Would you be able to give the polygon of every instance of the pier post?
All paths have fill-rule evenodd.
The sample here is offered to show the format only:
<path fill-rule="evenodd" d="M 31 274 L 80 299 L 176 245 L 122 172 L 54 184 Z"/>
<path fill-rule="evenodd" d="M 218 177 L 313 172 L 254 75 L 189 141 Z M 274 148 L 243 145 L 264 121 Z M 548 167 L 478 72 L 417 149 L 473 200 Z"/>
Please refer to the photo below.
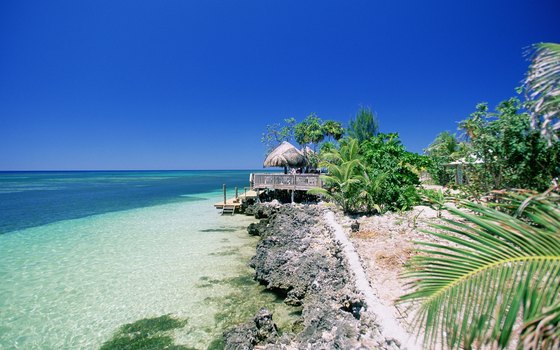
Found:
<path fill-rule="evenodd" d="M 226 184 L 223 184 L 223 188 L 224 200 L 224 205 L 225 205 L 227 200 L 226 189 Z"/>
<path fill-rule="evenodd" d="M 247 200 L 247 187 L 244 187 L 244 192 L 245 200 Z"/>
<path fill-rule="evenodd" d="M 236 185 L 235 190 L 235 198 L 237 201 L 238 197 L 238 188 Z"/>

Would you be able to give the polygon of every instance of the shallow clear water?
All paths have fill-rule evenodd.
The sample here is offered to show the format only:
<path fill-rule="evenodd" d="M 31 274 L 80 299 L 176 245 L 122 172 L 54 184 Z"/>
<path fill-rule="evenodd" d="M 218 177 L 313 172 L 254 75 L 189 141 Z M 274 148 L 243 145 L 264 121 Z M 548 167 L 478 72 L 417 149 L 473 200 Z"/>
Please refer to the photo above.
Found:
<path fill-rule="evenodd" d="M 93 171 L 89 172 L 0 172 L 0 233 L 41 225 L 53 222 L 109 212 L 198 199 L 198 194 L 221 193 L 222 184 L 226 183 L 231 195 L 235 185 L 241 188 L 248 185 L 249 171 Z"/>
<path fill-rule="evenodd" d="M 188 320 L 186 326 L 173 332 L 176 343 L 200 349 L 207 348 L 220 336 L 224 329 L 251 316 L 259 306 L 266 305 L 274 309 L 280 322 L 289 323 L 289 309 L 285 307 L 272 295 L 263 293 L 261 287 L 251 280 L 252 271 L 247 267 L 247 261 L 254 252 L 256 239 L 247 235 L 246 226 L 255 219 L 241 215 L 221 217 L 212 204 L 221 198 L 217 192 L 187 192 L 174 194 L 166 204 L 152 205 L 57 221 L 0 234 L 0 348 L 43 349 L 95 349 L 108 340 L 121 325 L 143 319 L 169 314 L 175 317 Z"/>

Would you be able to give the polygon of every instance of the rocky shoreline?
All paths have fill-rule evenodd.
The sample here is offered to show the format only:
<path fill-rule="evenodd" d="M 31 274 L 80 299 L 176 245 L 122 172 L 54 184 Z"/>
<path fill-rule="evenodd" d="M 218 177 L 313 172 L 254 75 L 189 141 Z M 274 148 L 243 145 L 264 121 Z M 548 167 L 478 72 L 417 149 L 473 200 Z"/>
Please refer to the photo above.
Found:
<path fill-rule="evenodd" d="M 282 296 L 287 304 L 301 307 L 301 317 L 290 330 L 277 330 L 272 314 L 264 308 L 251 320 L 228 331 L 224 335 L 226 349 L 404 349 L 399 341 L 383 335 L 374 313 L 367 308 L 365 295 L 356 287 L 356 277 L 352 272 L 340 243 L 335 237 L 334 229 L 324 218 L 329 209 L 316 205 L 259 205 L 249 209 L 260 221 L 249 226 L 248 233 L 262 237 L 256 248 L 256 254 L 249 263 L 255 270 L 255 279 L 268 289 Z"/>

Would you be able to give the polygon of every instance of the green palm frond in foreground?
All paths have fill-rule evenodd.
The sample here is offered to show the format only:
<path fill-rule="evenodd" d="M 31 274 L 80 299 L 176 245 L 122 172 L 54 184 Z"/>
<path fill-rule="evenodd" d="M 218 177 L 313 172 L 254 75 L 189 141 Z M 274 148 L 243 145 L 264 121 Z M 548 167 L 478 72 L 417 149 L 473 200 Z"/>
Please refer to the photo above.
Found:
<path fill-rule="evenodd" d="M 541 196 L 518 192 L 502 194 L 500 209 L 468 202 L 461 203 L 469 212 L 447 207 L 448 211 L 463 219 L 466 223 L 455 220 L 445 220 L 446 224 L 433 226 L 444 233 L 430 232 L 448 243 L 444 244 L 420 242 L 424 248 L 412 259 L 404 277 L 410 280 L 411 292 L 401 298 L 400 302 L 411 301 L 419 306 L 415 321 L 418 328 L 423 330 L 426 348 L 474 349 L 489 346 L 493 348 L 505 348 L 515 332 L 516 321 L 523 321 L 518 347 L 532 349 L 558 349 L 560 337 L 560 243 L 560 198 L 554 193 Z M 522 205 L 522 210 L 513 213 Z"/>

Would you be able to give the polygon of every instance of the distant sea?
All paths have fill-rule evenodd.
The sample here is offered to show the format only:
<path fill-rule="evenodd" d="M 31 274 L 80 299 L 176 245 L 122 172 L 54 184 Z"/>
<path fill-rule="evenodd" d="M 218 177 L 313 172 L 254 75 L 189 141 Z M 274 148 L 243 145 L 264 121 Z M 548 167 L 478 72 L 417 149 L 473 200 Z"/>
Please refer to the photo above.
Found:
<path fill-rule="evenodd" d="M 243 215 L 221 216 L 212 205 L 223 197 L 222 184 L 227 183 L 230 197 L 235 186 L 248 186 L 250 171 L 96 171 L 92 172 L 0 172 L 0 349 L 97 349 L 109 340 L 125 324 L 168 315 L 181 321 L 184 326 L 164 332 L 176 344 L 198 349 L 219 348 L 222 332 L 236 323 L 246 321 L 264 304 L 273 309 L 280 323 L 289 322 L 291 310 L 251 279 L 252 271 L 246 264 L 253 254 L 257 239 L 248 235 L 245 227 L 255 219 Z"/>

